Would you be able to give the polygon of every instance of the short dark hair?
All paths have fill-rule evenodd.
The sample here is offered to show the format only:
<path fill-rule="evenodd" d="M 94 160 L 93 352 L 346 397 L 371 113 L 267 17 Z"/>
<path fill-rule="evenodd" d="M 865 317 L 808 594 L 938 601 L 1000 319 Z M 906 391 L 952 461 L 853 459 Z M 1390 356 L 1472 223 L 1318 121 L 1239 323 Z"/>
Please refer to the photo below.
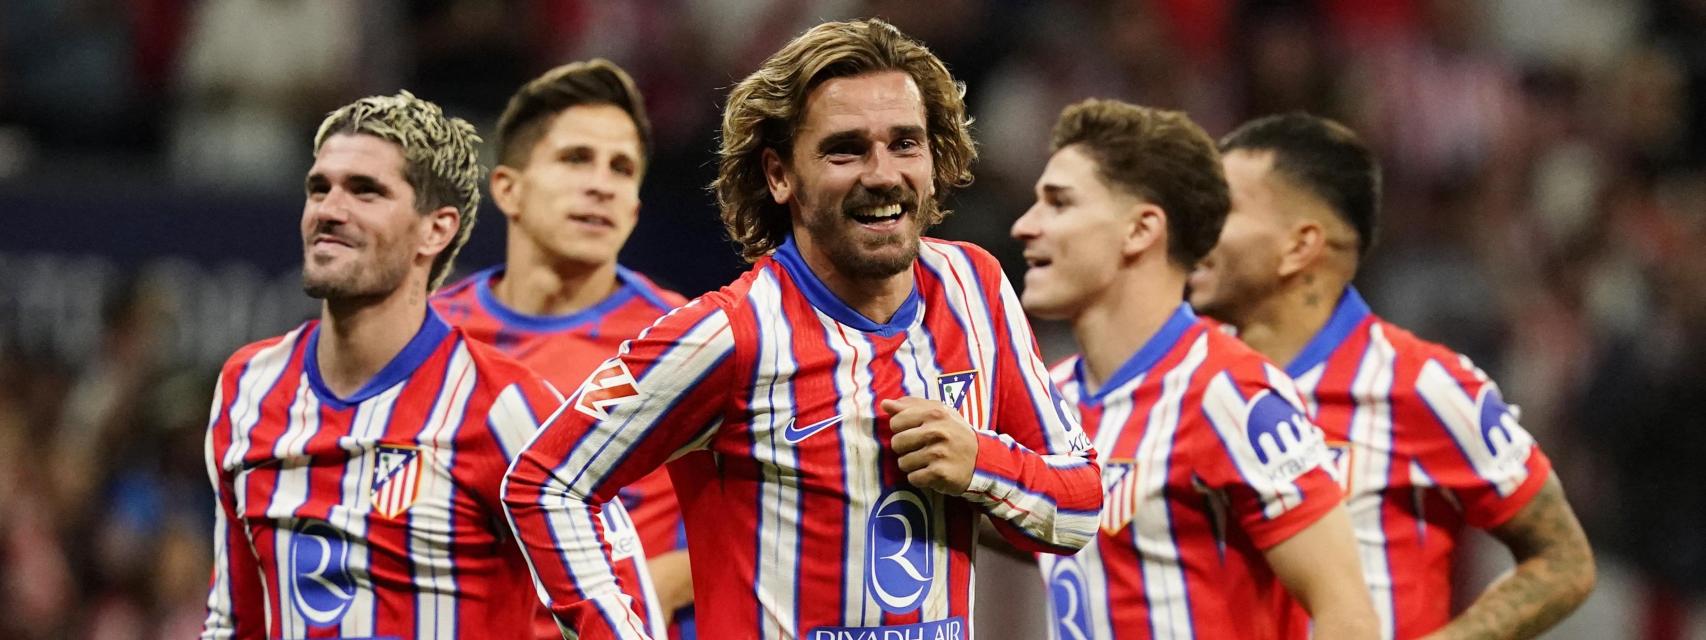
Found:
<path fill-rule="evenodd" d="M 642 169 L 649 159 L 651 128 L 642 97 L 630 75 L 616 64 L 601 58 L 561 65 L 528 82 L 511 97 L 498 122 L 497 131 L 497 163 L 516 168 L 525 168 L 532 149 L 543 136 L 553 116 L 572 107 L 586 105 L 611 105 L 622 109 L 632 120 L 639 135 Z"/>
<path fill-rule="evenodd" d="M 1318 197 L 1357 232 L 1358 257 L 1366 256 L 1375 241 L 1378 230 L 1382 187 L 1381 169 L 1377 158 L 1353 130 L 1333 120 L 1301 112 L 1262 117 L 1244 124 L 1223 138 L 1219 144 L 1222 154 L 1238 150 L 1273 152 L 1273 170 L 1295 185 Z"/>
<path fill-rule="evenodd" d="M 1172 261 L 1189 269 L 1214 248 L 1230 208 L 1230 196 L 1220 158 L 1212 139 L 1183 113 L 1139 106 L 1115 100 L 1089 99 L 1065 108 L 1053 128 L 1051 150 L 1056 152 L 1071 145 L 1080 145 L 1096 165 L 1099 176 L 1111 186 L 1161 207 L 1165 211 L 1168 231 L 1167 255 Z"/>

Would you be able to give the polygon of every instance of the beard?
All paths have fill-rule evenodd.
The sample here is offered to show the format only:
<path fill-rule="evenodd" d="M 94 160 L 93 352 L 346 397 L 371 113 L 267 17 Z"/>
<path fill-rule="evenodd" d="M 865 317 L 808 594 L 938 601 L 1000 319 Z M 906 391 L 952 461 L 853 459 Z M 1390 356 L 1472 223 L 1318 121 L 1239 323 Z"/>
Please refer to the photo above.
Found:
<path fill-rule="evenodd" d="M 926 220 L 935 219 L 935 201 L 929 198 L 920 199 L 914 190 L 901 185 L 882 191 L 860 188 L 849 194 L 838 212 L 815 207 L 805 218 L 805 231 L 840 273 L 860 279 L 879 279 L 891 277 L 909 269 L 918 257 L 920 239 Z M 855 210 L 899 204 L 905 212 L 901 221 L 906 228 L 900 233 L 866 233 L 852 217 Z"/>
<path fill-rule="evenodd" d="M 1247 319 L 1247 314 L 1253 307 L 1274 294 L 1279 287 L 1279 282 L 1272 278 L 1261 277 L 1253 261 L 1247 264 L 1222 259 L 1217 266 L 1212 289 L 1205 291 L 1187 290 L 1187 298 L 1198 313 L 1240 327 Z"/>
<path fill-rule="evenodd" d="M 409 264 L 408 255 L 400 251 L 388 251 L 389 247 L 376 245 L 374 253 L 356 256 L 342 264 L 316 265 L 314 256 L 306 256 L 302 272 L 302 290 L 312 298 L 333 302 L 346 300 L 381 297 L 400 288 L 408 276 Z M 355 249 L 367 248 L 368 244 L 355 244 Z"/>

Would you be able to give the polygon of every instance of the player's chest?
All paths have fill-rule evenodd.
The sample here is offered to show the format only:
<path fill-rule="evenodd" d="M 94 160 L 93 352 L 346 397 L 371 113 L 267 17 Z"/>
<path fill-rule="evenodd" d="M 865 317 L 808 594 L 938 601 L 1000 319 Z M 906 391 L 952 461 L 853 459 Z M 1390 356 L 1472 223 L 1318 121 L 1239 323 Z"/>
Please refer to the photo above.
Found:
<path fill-rule="evenodd" d="M 748 458 L 762 471 L 834 484 L 885 466 L 893 466 L 887 413 L 880 408 L 883 400 L 914 397 L 938 402 L 952 410 L 970 426 L 987 427 L 994 395 L 991 373 L 993 363 L 958 344 L 956 349 L 939 343 L 928 349 L 903 335 L 887 340 L 875 339 L 817 348 L 796 348 L 757 363 L 750 388 L 739 389 L 737 420 L 722 431 L 716 450 Z"/>
<path fill-rule="evenodd" d="M 302 517 L 330 520 L 359 518 L 379 527 L 390 521 L 436 522 L 447 528 L 458 514 L 472 507 L 457 471 L 470 467 L 472 452 L 459 453 L 462 425 L 448 418 L 448 406 L 425 412 L 396 408 L 378 410 L 365 404 L 340 410 L 267 407 L 253 428 L 234 432 L 230 443 L 220 455 L 220 464 L 230 479 L 244 519 L 276 521 Z"/>

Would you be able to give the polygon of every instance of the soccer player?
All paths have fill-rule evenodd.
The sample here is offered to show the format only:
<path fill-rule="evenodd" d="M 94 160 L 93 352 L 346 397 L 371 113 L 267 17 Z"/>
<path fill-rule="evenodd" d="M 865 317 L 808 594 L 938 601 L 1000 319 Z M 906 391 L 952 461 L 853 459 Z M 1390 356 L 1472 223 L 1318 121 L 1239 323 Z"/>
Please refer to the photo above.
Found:
<path fill-rule="evenodd" d="M 1373 240 L 1380 198 L 1380 173 L 1375 159 L 1353 132 L 1334 122 L 1301 113 L 1263 118 L 1244 125 L 1220 142 L 1234 206 L 1216 247 L 1192 274 L 1190 300 L 1198 310 L 1229 322 L 1247 344 L 1287 367 L 1333 448 L 1384 638 L 1529 638 L 1551 626 L 1585 600 L 1595 580 L 1591 551 L 1548 461 L 1490 379 L 1460 354 L 1423 340 L 1373 314 L 1350 282 Z M 1449 611 L 1453 552 L 1464 524 L 1488 530 L 1510 548 L 1519 564 L 1453 620 Z"/>
<path fill-rule="evenodd" d="M 1315 634 L 1322 638 L 1374 638 L 1374 617 L 1357 561 L 1352 534 L 1319 430 L 1310 423 L 1290 379 L 1259 354 L 1200 320 L 1182 300 L 1191 267 L 1214 245 L 1230 203 L 1213 141 L 1183 114 L 1107 100 L 1088 100 L 1064 109 L 1053 130 L 1053 154 L 1035 187 L 1037 202 L 1012 225 L 1012 236 L 1024 242 L 1027 268 L 1022 304 L 1034 316 L 1069 321 L 1082 353 L 1054 367 L 1053 378 L 1076 409 L 1100 456 L 1107 498 L 1095 544 L 1074 556 L 1041 558 L 1053 605 L 1056 637 L 1063 640 L 1138 638 L 1258 639 L 1287 637 L 1282 628 L 1303 622 L 1289 617 L 1287 589 L 1314 615 Z"/>
<path fill-rule="evenodd" d="M 529 620 L 548 619 L 535 594 L 521 552 L 505 524 L 499 494 L 504 469 L 562 397 L 521 363 L 449 326 L 428 308 L 427 295 L 447 274 L 475 219 L 480 174 L 473 126 L 444 116 L 439 107 L 404 92 L 394 96 L 363 98 L 332 113 L 318 129 L 301 222 L 304 290 L 323 301 L 321 316 L 284 335 L 245 346 L 229 359 L 219 377 L 206 447 L 208 470 L 216 495 L 215 563 L 203 637 L 533 638 Z"/>
<path fill-rule="evenodd" d="M 713 639 L 970 638 L 975 520 L 988 513 L 1006 538 L 1031 551 L 1075 552 L 1092 537 L 1102 501 L 1089 442 L 1056 396 L 1012 288 L 991 256 L 974 246 L 920 238 L 940 218 L 950 189 L 967 184 L 974 155 L 961 89 L 934 54 L 883 21 L 823 23 L 790 42 L 732 90 L 726 106 L 717 192 L 725 224 L 754 267 L 739 280 L 668 314 L 598 369 L 512 465 L 504 493 L 513 523 L 562 623 L 584 639 L 644 637 L 618 621 L 627 615 L 609 576 L 610 553 L 591 524 L 598 505 L 668 460 L 685 519 L 700 634 Z"/>
<path fill-rule="evenodd" d="M 597 59 L 558 66 L 523 86 L 511 98 L 497 125 L 497 164 L 490 177 L 492 197 L 509 222 L 506 263 L 476 273 L 434 295 L 432 304 L 451 324 L 521 360 L 559 389 L 574 389 L 626 339 L 634 337 L 664 313 L 687 301 L 618 264 L 618 253 L 638 222 L 640 182 L 647 166 L 650 129 L 642 98 L 628 74 L 614 63 Z M 637 575 L 634 559 L 642 549 L 619 545 L 612 548 L 630 595 L 639 598 L 645 591 L 636 581 L 649 581 L 660 598 L 643 613 L 665 616 L 692 602 L 685 547 L 681 543 L 679 510 L 667 471 L 661 468 L 618 492 L 639 536 L 650 575 Z M 680 616 L 690 633 L 690 610 Z M 547 629 L 554 638 L 558 631 L 553 623 Z"/>

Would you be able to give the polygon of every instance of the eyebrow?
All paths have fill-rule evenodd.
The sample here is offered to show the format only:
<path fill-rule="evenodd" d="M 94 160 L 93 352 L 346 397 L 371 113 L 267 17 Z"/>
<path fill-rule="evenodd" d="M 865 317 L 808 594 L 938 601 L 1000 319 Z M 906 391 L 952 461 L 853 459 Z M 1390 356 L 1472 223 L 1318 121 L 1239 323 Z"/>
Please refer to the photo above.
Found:
<path fill-rule="evenodd" d="M 1042 184 L 1039 189 L 1046 195 L 1057 197 L 1063 195 L 1069 195 L 1073 190 L 1070 186 L 1051 184 Z"/>
<path fill-rule="evenodd" d="M 392 192 L 386 185 L 376 178 L 362 174 L 351 174 L 344 178 L 347 188 L 354 189 L 368 189 L 385 196 L 390 196 Z M 305 190 L 311 190 L 318 186 L 329 186 L 333 181 L 323 173 L 310 173 L 305 180 L 304 186 Z"/>
<path fill-rule="evenodd" d="M 817 148 L 820 153 L 827 153 L 835 147 L 843 144 L 864 142 L 866 137 L 861 129 L 835 132 L 826 136 L 818 143 Z M 924 139 L 926 132 L 924 127 L 916 125 L 898 125 L 890 128 L 889 137 L 897 139 L 906 138 Z"/>

